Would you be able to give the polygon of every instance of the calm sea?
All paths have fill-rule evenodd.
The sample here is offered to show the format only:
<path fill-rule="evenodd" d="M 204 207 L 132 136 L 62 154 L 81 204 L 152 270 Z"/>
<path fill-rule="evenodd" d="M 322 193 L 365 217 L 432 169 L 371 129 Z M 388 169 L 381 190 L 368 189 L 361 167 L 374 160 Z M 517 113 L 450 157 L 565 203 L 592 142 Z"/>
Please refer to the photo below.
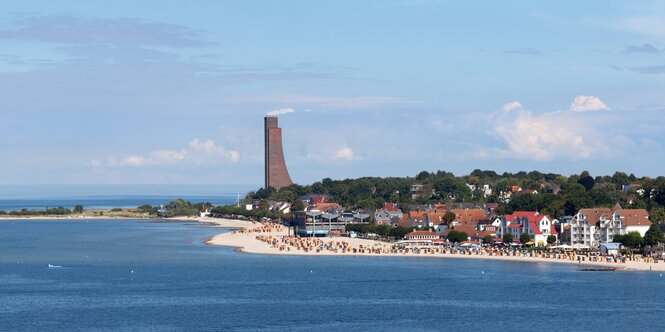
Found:
<path fill-rule="evenodd" d="M 182 198 L 193 203 L 209 202 L 215 205 L 235 203 L 239 194 L 241 198 L 253 187 L 247 186 L 237 186 L 233 187 L 216 185 L 28 185 L 14 186 L 2 185 L 0 189 L 0 211 L 15 211 L 23 209 L 40 210 L 61 206 L 72 209 L 75 205 L 80 204 L 89 210 L 98 209 L 131 208 L 146 204 L 158 206 L 177 198 Z"/>
<path fill-rule="evenodd" d="M 579 272 L 574 265 L 516 263 L 453 259 L 271 256 L 240 254 L 228 248 L 203 246 L 201 241 L 223 230 L 191 224 L 99 220 L 81 221 L 0 220 L 0 331 L 29 330 L 101 331 L 110 330 L 135 331 L 253 331 L 260 330 L 295 331 L 440 331 L 626 331 L 662 331 L 665 314 L 665 278 L 658 273 L 596 272 Z M 48 264 L 61 265 L 63 268 L 49 269 Z"/>

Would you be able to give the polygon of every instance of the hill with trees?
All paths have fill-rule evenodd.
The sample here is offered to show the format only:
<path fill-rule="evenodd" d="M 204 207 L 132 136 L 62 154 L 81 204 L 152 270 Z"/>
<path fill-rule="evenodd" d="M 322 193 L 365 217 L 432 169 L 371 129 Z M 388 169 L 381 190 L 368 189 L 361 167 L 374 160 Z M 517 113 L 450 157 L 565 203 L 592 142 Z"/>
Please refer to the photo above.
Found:
<path fill-rule="evenodd" d="M 468 175 L 456 176 L 452 173 L 443 171 L 432 172 L 422 171 L 414 177 L 365 177 L 356 179 L 334 180 L 327 178 L 309 185 L 293 184 L 276 191 L 272 188 L 258 190 L 248 194 L 245 201 L 264 200 L 272 200 L 294 202 L 304 195 L 311 194 L 328 194 L 331 201 L 350 208 L 380 208 L 387 202 L 397 202 L 404 211 L 412 204 L 457 203 L 467 202 L 484 203 L 499 203 L 497 213 L 510 213 L 516 210 L 535 210 L 556 217 L 575 214 L 580 208 L 601 207 L 611 207 L 617 203 L 621 204 L 624 208 L 642 208 L 647 209 L 655 222 L 665 222 L 665 177 L 639 177 L 621 172 L 617 172 L 610 176 L 593 176 L 586 171 L 578 175 L 565 176 L 552 173 L 542 173 L 537 171 L 499 174 L 493 171 L 476 169 Z M 412 185 L 419 185 L 423 194 L 412 198 L 411 188 Z M 513 187 L 520 187 L 525 193 L 515 192 L 507 199 L 506 194 L 512 191 Z M 483 185 L 488 185 L 493 191 L 488 195 L 483 189 Z"/>

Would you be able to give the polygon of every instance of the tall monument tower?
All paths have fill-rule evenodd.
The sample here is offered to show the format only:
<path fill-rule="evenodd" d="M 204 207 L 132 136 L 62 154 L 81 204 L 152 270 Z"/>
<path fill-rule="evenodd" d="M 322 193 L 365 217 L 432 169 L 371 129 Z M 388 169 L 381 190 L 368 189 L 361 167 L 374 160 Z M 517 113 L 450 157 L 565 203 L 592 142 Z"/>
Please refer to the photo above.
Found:
<path fill-rule="evenodd" d="M 282 146 L 282 135 L 281 128 L 278 127 L 278 118 L 275 116 L 267 116 L 264 118 L 265 132 L 265 188 L 272 187 L 278 190 L 293 183 L 289 175 L 285 162 Z"/>

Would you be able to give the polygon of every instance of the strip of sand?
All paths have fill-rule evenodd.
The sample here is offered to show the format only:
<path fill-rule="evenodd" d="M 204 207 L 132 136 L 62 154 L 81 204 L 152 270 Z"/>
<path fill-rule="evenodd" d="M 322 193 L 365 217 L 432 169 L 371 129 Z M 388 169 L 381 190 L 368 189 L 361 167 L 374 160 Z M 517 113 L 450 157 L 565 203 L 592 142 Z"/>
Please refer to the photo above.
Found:
<path fill-rule="evenodd" d="M 618 270 L 641 271 L 665 271 L 665 262 L 653 263 L 641 261 L 627 261 L 623 263 L 618 263 L 602 261 L 589 261 L 587 257 L 585 261 L 540 257 L 518 256 L 504 256 L 484 254 L 454 253 L 443 253 L 439 252 L 417 253 L 413 252 L 399 253 L 383 252 L 379 253 L 361 252 L 354 252 L 350 250 L 341 251 L 317 250 L 305 250 L 293 247 L 276 246 L 267 242 L 258 240 L 256 236 L 272 237 L 276 242 L 288 235 L 286 230 L 274 230 L 266 232 L 252 231 L 252 226 L 245 225 L 239 226 L 238 221 L 224 221 L 222 224 L 230 223 L 235 224 L 244 229 L 244 232 L 229 232 L 216 235 L 207 240 L 206 244 L 219 246 L 234 247 L 240 252 L 253 254 L 284 255 L 331 256 L 359 256 L 392 257 L 444 258 L 477 259 L 539 263 L 553 263 L 574 264 L 582 267 L 605 268 L 613 268 Z M 375 240 L 343 237 L 328 237 L 318 239 L 326 243 L 343 243 L 350 248 L 359 248 L 374 249 L 378 252 L 389 248 L 394 244 Z"/>

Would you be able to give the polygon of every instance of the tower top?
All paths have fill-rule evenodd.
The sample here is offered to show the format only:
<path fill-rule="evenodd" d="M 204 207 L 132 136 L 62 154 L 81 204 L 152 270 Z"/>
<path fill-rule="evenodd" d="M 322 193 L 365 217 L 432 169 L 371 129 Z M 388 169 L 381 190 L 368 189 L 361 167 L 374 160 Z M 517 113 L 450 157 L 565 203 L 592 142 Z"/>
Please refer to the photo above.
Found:
<path fill-rule="evenodd" d="M 277 116 L 267 116 L 263 119 L 265 119 L 265 127 L 268 128 L 277 128 L 278 126 L 278 120 Z"/>

